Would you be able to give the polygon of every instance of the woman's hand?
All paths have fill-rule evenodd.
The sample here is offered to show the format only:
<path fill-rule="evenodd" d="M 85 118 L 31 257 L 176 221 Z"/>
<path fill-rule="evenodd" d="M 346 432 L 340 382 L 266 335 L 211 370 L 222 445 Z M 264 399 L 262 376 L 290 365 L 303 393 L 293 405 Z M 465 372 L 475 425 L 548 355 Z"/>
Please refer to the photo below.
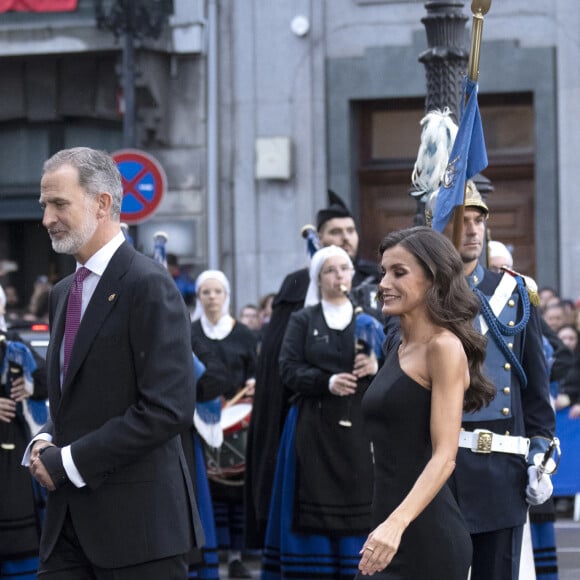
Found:
<path fill-rule="evenodd" d="M 575 404 L 570 407 L 569 416 L 570 419 L 579 419 L 580 417 L 580 404 Z"/>
<path fill-rule="evenodd" d="M 21 402 L 26 399 L 30 396 L 30 392 L 26 389 L 26 385 L 25 380 L 23 376 L 19 376 L 12 381 L 11 393 L 10 394 L 12 400 L 16 402 Z"/>
<path fill-rule="evenodd" d="M 338 396 L 345 396 L 352 395 L 356 392 L 357 386 L 357 377 L 350 373 L 339 373 L 332 376 L 329 382 L 329 389 L 332 394 Z"/>
<path fill-rule="evenodd" d="M 246 381 L 244 385 L 245 395 L 248 396 L 254 396 L 255 392 L 255 388 L 256 380 L 252 378 L 247 380 Z"/>
<path fill-rule="evenodd" d="M 0 397 L 0 421 L 7 423 L 9 423 L 15 418 L 16 414 L 16 403 L 12 400 L 4 397 Z"/>
<path fill-rule="evenodd" d="M 363 575 L 371 575 L 384 569 L 389 565 L 396 553 L 399 547 L 402 535 L 406 527 L 403 523 L 398 521 L 392 516 L 391 516 L 371 532 L 364 544 L 360 552 L 361 556 L 361 560 L 359 564 L 359 569 Z"/>
<path fill-rule="evenodd" d="M 368 376 L 374 376 L 378 371 L 378 362 L 375 355 L 373 354 L 370 356 L 363 354 L 357 354 L 355 358 L 354 368 L 353 373 L 358 379 Z"/>

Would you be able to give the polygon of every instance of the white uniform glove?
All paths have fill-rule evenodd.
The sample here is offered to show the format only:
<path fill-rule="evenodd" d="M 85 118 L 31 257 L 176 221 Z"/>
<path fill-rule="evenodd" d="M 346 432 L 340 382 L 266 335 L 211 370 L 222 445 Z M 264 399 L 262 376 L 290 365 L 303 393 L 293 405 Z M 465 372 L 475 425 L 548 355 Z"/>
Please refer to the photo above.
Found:
<path fill-rule="evenodd" d="M 538 470 L 536 466 L 530 466 L 528 469 L 528 485 L 526 488 L 526 500 L 529 505 L 539 505 L 544 503 L 551 497 L 553 490 L 553 485 L 550 476 L 545 473 L 544 472 L 538 480 Z"/>

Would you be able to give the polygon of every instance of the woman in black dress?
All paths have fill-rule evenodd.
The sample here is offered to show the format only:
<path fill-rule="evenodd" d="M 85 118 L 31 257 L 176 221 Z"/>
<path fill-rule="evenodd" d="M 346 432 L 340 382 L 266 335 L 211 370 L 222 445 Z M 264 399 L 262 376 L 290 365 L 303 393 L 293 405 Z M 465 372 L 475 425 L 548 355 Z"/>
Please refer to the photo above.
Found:
<path fill-rule="evenodd" d="M 385 363 L 366 393 L 363 402 L 363 413 L 374 451 L 375 485 L 372 512 L 372 530 L 361 551 L 360 576 L 376 574 L 380 579 L 407 580 L 467 580 L 471 558 L 471 540 L 458 507 L 446 483 L 454 468 L 463 410 L 474 410 L 488 403 L 492 399 L 493 387 L 481 373 L 485 340 L 472 326 L 480 305 L 464 279 L 461 259 L 451 244 L 444 236 L 429 228 L 418 227 L 389 234 L 380 245 L 382 279 L 379 286 L 384 315 L 400 317 L 400 342 L 389 350 Z"/>

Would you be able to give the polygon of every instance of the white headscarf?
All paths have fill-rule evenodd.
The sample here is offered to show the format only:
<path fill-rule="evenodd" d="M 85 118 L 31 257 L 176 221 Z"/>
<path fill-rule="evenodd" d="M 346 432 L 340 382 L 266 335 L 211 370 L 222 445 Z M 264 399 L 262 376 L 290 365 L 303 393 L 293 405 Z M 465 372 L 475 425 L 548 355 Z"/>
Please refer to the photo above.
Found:
<path fill-rule="evenodd" d="M 492 240 L 488 244 L 488 250 L 490 258 L 495 257 L 500 257 L 505 259 L 505 265 L 511 268 L 513 265 L 513 256 L 505 245 L 501 242 Z"/>
<path fill-rule="evenodd" d="M 224 273 L 218 270 L 206 270 L 199 275 L 196 280 L 196 291 L 197 297 L 196 306 L 192 318 L 194 321 L 200 319 L 203 330 L 207 337 L 213 339 L 220 340 L 226 337 L 231 331 L 234 324 L 234 320 L 229 313 L 231 291 L 229 282 Z M 213 324 L 206 316 L 203 310 L 199 296 L 203 283 L 209 279 L 214 279 L 221 283 L 224 288 L 226 297 L 222 309 L 222 315 L 216 324 Z"/>
<path fill-rule="evenodd" d="M 305 301 L 304 306 L 311 306 L 317 304 L 321 301 L 321 297 L 319 283 L 319 277 L 320 271 L 325 261 L 331 257 L 337 256 L 345 258 L 353 269 L 352 274 L 354 277 L 354 268 L 350 257 L 344 249 L 334 245 L 330 245 L 319 250 L 312 256 L 309 271 L 310 281 Z"/>
<path fill-rule="evenodd" d="M 4 313 L 6 304 L 6 295 L 1 285 L 0 288 L 0 311 L 2 312 L 0 315 L 0 331 L 7 332 L 7 326 Z"/>

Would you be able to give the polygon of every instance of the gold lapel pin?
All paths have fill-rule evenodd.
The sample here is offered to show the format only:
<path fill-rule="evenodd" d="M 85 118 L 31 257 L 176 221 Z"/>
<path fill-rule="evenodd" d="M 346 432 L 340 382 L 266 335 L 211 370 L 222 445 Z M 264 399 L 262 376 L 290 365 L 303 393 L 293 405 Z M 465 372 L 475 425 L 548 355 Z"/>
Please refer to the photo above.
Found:
<path fill-rule="evenodd" d="M 113 293 L 109 295 L 108 300 L 110 302 L 112 302 L 116 297 L 116 293 Z"/>

